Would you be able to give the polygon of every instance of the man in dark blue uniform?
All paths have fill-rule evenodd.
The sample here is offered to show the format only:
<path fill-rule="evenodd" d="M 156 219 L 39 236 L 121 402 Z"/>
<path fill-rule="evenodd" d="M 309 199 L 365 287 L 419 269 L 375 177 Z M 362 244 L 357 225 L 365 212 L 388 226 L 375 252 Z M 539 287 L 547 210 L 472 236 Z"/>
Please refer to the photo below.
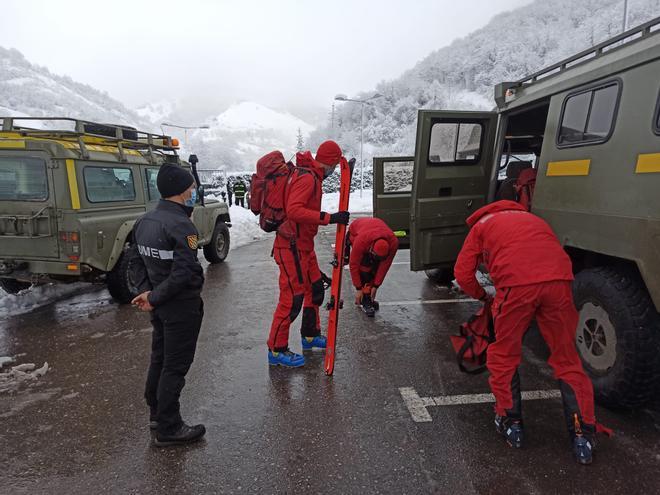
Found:
<path fill-rule="evenodd" d="M 150 427 L 156 430 L 155 443 L 158 447 L 192 442 L 200 439 L 205 433 L 204 425 L 190 426 L 184 423 L 180 415 L 179 397 L 185 382 L 185 377 L 192 363 L 203 316 L 203 303 L 200 295 L 204 281 L 203 271 L 197 258 L 198 231 L 190 219 L 196 199 L 196 191 L 193 176 L 185 169 L 178 165 L 161 165 L 157 179 L 157 186 L 162 198 L 156 208 L 138 219 L 134 228 L 134 240 L 140 255 L 134 266 L 135 282 L 141 293 L 131 301 L 141 310 L 151 312 L 151 322 L 153 327 L 151 360 L 146 383 L 145 397 L 150 410 Z"/>

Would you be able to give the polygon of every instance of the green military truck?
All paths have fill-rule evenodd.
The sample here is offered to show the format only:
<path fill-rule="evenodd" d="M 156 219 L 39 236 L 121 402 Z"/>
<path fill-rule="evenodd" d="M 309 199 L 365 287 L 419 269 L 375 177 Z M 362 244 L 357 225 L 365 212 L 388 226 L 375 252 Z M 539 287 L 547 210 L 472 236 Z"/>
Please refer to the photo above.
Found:
<path fill-rule="evenodd" d="M 411 246 L 411 270 L 427 270 L 428 275 L 440 281 L 451 281 L 453 264 L 466 236 L 466 217 L 485 204 L 500 199 L 521 200 L 520 176 L 536 176 L 530 210 L 549 222 L 572 259 L 575 273 L 574 294 L 580 317 L 576 342 L 586 370 L 594 383 L 597 400 L 606 405 L 637 407 L 657 394 L 660 383 L 660 146 L 660 17 L 521 80 L 501 83 L 495 87 L 495 109 L 489 112 L 419 111 L 415 157 L 375 158 L 374 214 L 405 235 L 402 244 Z"/>
<path fill-rule="evenodd" d="M 167 163 L 195 170 L 177 155 L 178 141 L 168 136 L 152 134 L 124 126 L 109 125 L 67 118 L 38 118 L 0 117 L 2 124 L 0 132 L 0 285 L 7 293 L 15 293 L 33 284 L 82 281 L 107 283 L 110 294 L 119 302 L 128 303 L 134 295 L 130 266 L 137 252 L 131 236 L 135 220 L 158 203 L 160 196 L 155 183 L 160 165 Z M 228 255 L 230 218 L 227 204 L 218 201 L 200 198 L 191 218 L 200 232 L 199 245 L 210 263 L 221 263 Z M 197 162 L 193 154 L 190 161 Z"/>

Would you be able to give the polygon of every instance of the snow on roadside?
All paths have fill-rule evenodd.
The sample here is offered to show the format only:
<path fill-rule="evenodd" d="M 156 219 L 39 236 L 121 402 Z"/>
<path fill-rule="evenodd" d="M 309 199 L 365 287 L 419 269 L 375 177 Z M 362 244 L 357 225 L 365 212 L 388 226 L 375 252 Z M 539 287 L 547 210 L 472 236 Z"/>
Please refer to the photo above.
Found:
<path fill-rule="evenodd" d="M 373 192 L 370 188 L 363 191 L 362 197 L 360 197 L 360 191 L 358 190 L 351 193 L 349 203 L 349 211 L 352 213 L 371 213 L 373 210 L 373 199 L 372 201 Z M 331 213 L 338 211 L 339 197 L 339 192 L 334 193 L 324 193 L 322 199 L 322 210 Z"/>
<path fill-rule="evenodd" d="M 62 284 L 47 284 L 39 286 L 35 286 L 21 291 L 15 295 L 7 294 L 0 288 L 0 317 L 5 316 L 11 316 L 28 312 L 39 307 L 67 298 L 71 296 L 89 291 L 92 285 L 80 282 L 82 283 Z"/>
<path fill-rule="evenodd" d="M 258 221 L 258 216 L 256 216 L 248 209 L 234 205 L 233 204 L 229 209 L 232 227 L 230 229 L 230 250 L 235 247 L 239 247 L 252 242 L 272 235 L 261 230 Z M 209 198 L 221 200 L 222 199 L 212 195 L 205 196 Z"/>

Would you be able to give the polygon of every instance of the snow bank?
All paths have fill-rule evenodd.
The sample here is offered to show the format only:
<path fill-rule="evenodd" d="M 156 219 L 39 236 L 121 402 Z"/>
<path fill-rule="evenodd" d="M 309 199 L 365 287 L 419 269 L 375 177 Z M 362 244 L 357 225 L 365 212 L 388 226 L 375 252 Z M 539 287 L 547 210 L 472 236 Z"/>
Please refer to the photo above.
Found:
<path fill-rule="evenodd" d="M 253 214 L 250 210 L 236 205 L 232 205 L 229 210 L 232 225 L 230 232 L 230 248 L 238 247 L 274 234 L 265 233 L 260 227 L 258 223 L 258 217 Z M 205 197 L 221 200 L 221 198 L 213 195 L 208 195 Z"/>
<path fill-rule="evenodd" d="M 359 190 L 351 193 L 349 204 L 349 211 L 352 213 L 371 213 L 373 210 L 373 203 L 372 199 L 373 193 L 372 189 L 365 189 L 361 198 Z M 330 213 L 338 211 L 339 199 L 339 192 L 336 193 L 324 193 L 322 200 L 322 210 Z"/>
<path fill-rule="evenodd" d="M 37 308 L 66 298 L 71 296 L 89 291 L 92 285 L 85 283 L 73 283 L 71 284 L 48 284 L 29 288 L 22 291 L 15 295 L 7 294 L 0 288 L 0 317 L 25 313 Z"/>

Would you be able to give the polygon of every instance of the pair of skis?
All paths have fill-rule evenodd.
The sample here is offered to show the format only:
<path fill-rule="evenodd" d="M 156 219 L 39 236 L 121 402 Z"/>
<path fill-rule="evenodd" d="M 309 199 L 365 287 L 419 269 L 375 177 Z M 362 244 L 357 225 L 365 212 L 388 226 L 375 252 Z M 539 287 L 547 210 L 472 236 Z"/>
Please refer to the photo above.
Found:
<path fill-rule="evenodd" d="M 332 375 L 334 367 L 337 327 L 339 319 L 339 311 L 342 307 L 341 292 L 341 286 L 344 262 L 344 257 L 347 225 L 338 224 L 336 233 L 335 246 L 333 257 L 332 266 L 333 265 L 330 292 L 330 299 L 326 307 L 330 311 L 328 320 L 327 343 L 324 364 L 326 375 Z M 349 161 L 342 157 L 340 164 L 340 181 L 339 204 L 338 211 L 348 211 L 349 207 L 350 189 L 352 174 L 355 162 L 354 158 Z"/>

